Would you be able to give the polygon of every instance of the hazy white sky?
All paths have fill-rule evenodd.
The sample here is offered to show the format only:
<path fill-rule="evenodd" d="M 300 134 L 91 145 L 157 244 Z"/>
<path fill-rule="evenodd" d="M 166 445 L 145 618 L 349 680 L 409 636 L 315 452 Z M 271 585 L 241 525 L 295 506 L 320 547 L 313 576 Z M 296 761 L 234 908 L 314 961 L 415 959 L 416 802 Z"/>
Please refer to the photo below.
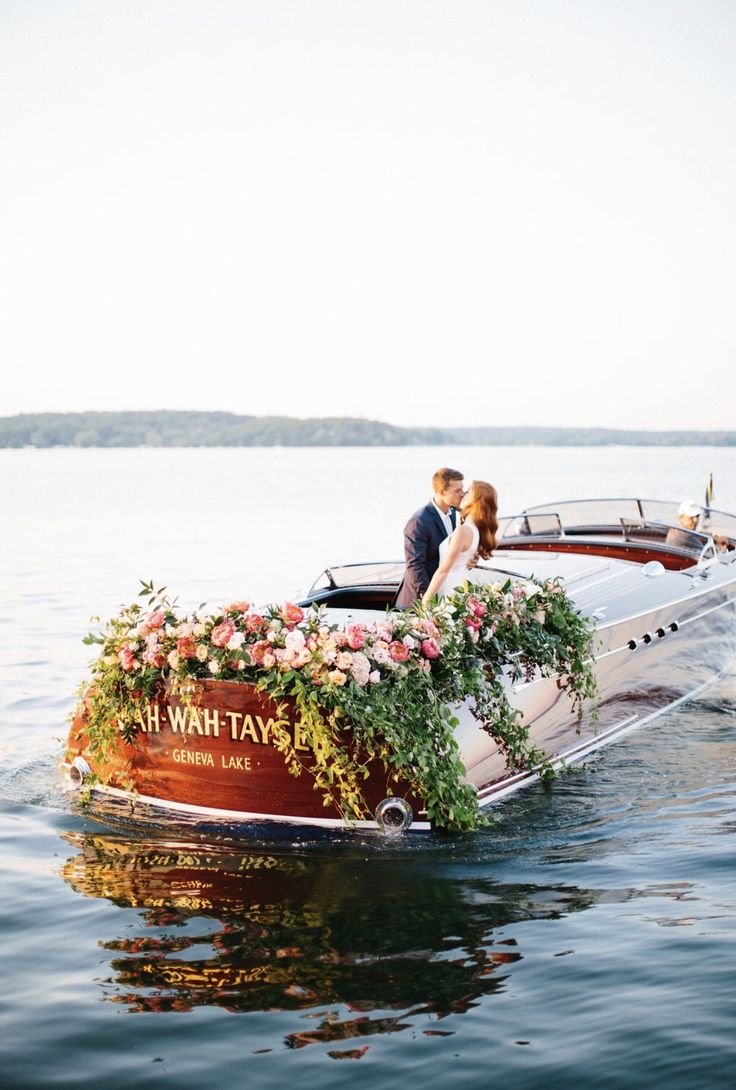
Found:
<path fill-rule="evenodd" d="M 357 415 L 408 425 L 525 425 L 736 428 L 736 4 L 731 0 L 31 0 L 0 0 L 0 413 L 95 409 L 224 409 L 246 414 Z"/>

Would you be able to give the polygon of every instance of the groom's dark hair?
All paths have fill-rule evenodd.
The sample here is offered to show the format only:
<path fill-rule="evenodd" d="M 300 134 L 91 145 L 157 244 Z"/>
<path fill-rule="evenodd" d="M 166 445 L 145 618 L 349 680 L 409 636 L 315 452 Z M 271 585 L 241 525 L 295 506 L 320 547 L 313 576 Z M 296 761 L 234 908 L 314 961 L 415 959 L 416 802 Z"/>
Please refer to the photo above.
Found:
<path fill-rule="evenodd" d="M 435 493 L 439 493 L 444 492 L 451 482 L 457 480 L 463 480 L 464 474 L 454 469 L 444 467 L 437 470 L 434 474 L 432 480 L 433 489 Z"/>

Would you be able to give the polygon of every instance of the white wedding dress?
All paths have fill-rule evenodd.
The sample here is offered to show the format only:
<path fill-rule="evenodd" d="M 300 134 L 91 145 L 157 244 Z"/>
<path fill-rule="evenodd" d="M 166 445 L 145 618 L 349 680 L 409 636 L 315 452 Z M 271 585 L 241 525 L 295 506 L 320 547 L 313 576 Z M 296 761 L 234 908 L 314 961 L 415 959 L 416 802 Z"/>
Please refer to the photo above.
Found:
<path fill-rule="evenodd" d="M 479 544 L 479 531 L 476 525 L 469 519 L 463 524 L 471 529 L 472 537 L 469 548 L 463 551 L 456 557 L 452 567 L 437 591 L 438 596 L 447 595 L 473 577 L 467 566 L 475 555 Z M 448 548 L 451 537 L 450 535 L 441 542 L 439 550 L 439 560 L 441 565 Z"/>

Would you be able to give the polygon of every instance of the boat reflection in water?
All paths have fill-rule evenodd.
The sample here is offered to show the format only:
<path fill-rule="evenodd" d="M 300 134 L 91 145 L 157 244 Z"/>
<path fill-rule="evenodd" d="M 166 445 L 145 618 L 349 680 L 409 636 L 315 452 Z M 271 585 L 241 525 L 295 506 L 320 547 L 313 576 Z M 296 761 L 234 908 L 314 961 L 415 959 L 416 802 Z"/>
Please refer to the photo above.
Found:
<path fill-rule="evenodd" d="M 565 886 L 503 885 L 482 877 L 458 877 L 453 868 L 438 866 L 437 854 L 356 853 L 356 845 L 332 845 L 329 853 L 291 846 L 287 850 L 179 839 L 137 840 L 114 834 L 66 833 L 65 839 L 75 852 L 62 867 L 62 876 L 77 892 L 139 910 L 141 926 L 137 933 L 126 916 L 124 933 L 100 943 L 109 954 L 112 977 L 105 982 L 106 998 L 136 1012 L 187 1011 L 199 1006 L 216 1006 L 232 1011 L 308 1011 L 315 1028 L 289 1034 L 285 1042 L 292 1047 L 358 1038 L 407 1028 L 421 1014 L 438 1019 L 467 1011 L 481 998 L 503 988 L 512 965 L 523 957 L 515 938 L 503 931 L 509 925 L 529 919 L 553 919 L 591 907 L 602 893 Z M 425 1028 L 425 1034 L 443 1034 L 442 1028 Z"/>

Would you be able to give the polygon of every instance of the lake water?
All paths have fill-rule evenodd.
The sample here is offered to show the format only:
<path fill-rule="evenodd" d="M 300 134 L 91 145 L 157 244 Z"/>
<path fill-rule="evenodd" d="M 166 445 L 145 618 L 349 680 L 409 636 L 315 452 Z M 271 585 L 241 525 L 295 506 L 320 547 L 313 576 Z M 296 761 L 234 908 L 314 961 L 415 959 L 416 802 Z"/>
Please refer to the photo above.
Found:
<path fill-rule="evenodd" d="M 396 1087 L 399 1083 L 432 1087 L 732 1087 L 736 1055 L 736 695 L 733 676 L 546 787 L 535 785 L 495 808 L 492 828 L 471 836 L 410 837 L 390 843 L 344 836 L 320 841 L 197 840 L 173 827 L 168 836 L 109 828 L 76 811 L 57 781 L 56 760 L 91 651 L 80 642 L 94 615 L 106 616 L 136 596 L 141 578 L 165 584 L 185 608 L 237 598 L 284 601 L 331 563 L 401 557 L 403 522 L 428 497 L 431 471 L 445 463 L 498 485 L 504 513 L 547 500 L 602 495 L 701 500 L 709 472 L 715 473 L 715 507 L 736 511 L 736 449 L 386 448 L 382 449 L 30 450 L 0 452 L 2 611 L 0 615 L 0 871 L 0 1087 L 16 1090 L 61 1087 L 173 1088 Z"/>

